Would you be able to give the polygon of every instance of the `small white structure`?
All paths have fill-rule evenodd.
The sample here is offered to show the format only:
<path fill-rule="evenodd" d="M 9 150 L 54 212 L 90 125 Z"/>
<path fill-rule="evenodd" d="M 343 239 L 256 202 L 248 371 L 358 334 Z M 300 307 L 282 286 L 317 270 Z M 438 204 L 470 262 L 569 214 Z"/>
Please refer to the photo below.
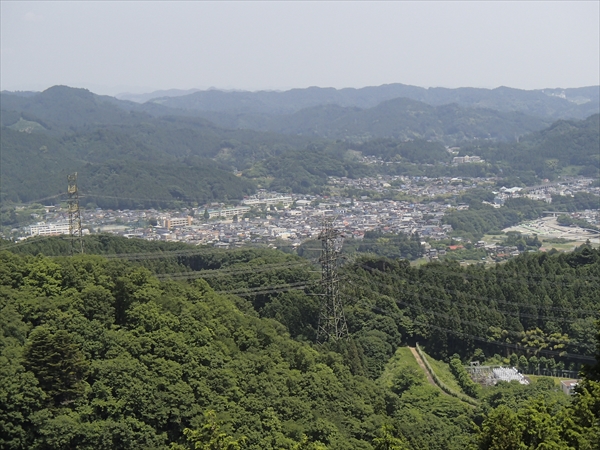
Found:
<path fill-rule="evenodd" d="M 515 367 L 510 368 L 506 367 L 497 367 L 492 369 L 493 375 L 498 381 L 506 381 L 508 382 L 513 381 L 517 381 L 521 384 L 527 385 L 529 382 L 524 376 L 523 374 L 519 373 Z"/>
<path fill-rule="evenodd" d="M 566 395 L 573 395 L 575 387 L 578 385 L 578 381 L 573 379 L 571 380 L 561 380 L 561 387 L 563 391 Z"/>

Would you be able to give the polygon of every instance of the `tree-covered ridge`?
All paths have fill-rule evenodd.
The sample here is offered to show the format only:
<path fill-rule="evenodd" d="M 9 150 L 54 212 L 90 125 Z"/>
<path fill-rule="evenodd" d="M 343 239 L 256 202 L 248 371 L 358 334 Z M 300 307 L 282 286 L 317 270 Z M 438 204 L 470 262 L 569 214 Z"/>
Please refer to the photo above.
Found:
<path fill-rule="evenodd" d="M 98 256 L 48 257 L 0 252 L 0 378 L 0 437 L 3 448 L 219 448 L 236 448 L 311 449 L 499 449 L 507 428 L 515 440 L 536 448 L 543 443 L 560 448 L 591 448 L 599 415 L 595 365 L 572 404 L 551 382 L 540 381 L 529 386 L 503 385 L 481 391 L 476 409 L 427 385 L 414 360 L 397 346 L 418 339 L 430 354 L 443 355 L 457 350 L 463 359 L 479 352 L 522 351 L 532 365 L 535 356 L 577 349 L 591 356 L 598 331 L 589 316 L 580 322 L 582 308 L 597 309 L 598 252 L 585 247 L 570 255 L 527 255 L 490 271 L 447 264 L 432 264 L 417 268 L 387 259 L 361 258 L 347 267 L 342 278 L 352 339 L 347 343 L 316 346 L 307 342 L 318 318 L 318 298 L 299 292 L 270 292 L 257 302 L 217 293 L 251 282 L 264 288 L 295 279 L 310 279 L 313 275 L 294 265 L 298 258 L 271 250 L 220 251 L 99 236 L 88 243 L 89 250 L 131 258 L 133 262 Z M 62 239 L 48 239 L 31 248 L 16 246 L 21 252 L 63 253 Z M 489 343 L 469 339 L 480 330 L 472 321 L 485 328 L 494 320 Z M 160 280 L 151 273 L 187 275 L 188 281 Z M 544 294 L 559 303 L 536 302 Z M 569 362 L 569 356 L 557 356 L 553 363 Z M 496 304 L 486 304 L 485 296 L 493 293 Z M 513 346 L 498 346 L 516 338 L 522 339 Z M 529 332 L 516 336 L 519 324 Z M 572 295 L 564 304 L 568 289 Z"/>
<path fill-rule="evenodd" d="M 352 374 L 338 355 L 292 341 L 278 322 L 258 318 L 250 306 L 218 295 L 201 279 L 191 284 L 159 283 L 147 270 L 116 261 L 87 256 L 70 259 L 51 260 L 41 257 L 20 257 L 2 253 L 2 309 L 3 407 L 3 448 L 166 448 L 170 442 L 185 442 L 183 429 L 202 427 L 205 410 L 214 409 L 227 424 L 226 431 L 247 439 L 247 448 L 291 448 L 306 435 L 310 441 L 320 441 L 332 448 L 365 448 L 359 443 L 371 441 L 386 414 L 379 386 Z"/>
<path fill-rule="evenodd" d="M 361 141 L 377 138 L 392 138 L 400 140 L 415 139 L 435 140 L 449 144 L 474 139 L 511 140 L 518 136 L 543 128 L 548 123 L 540 119 L 513 112 L 501 112 L 485 109 L 464 108 L 454 104 L 432 106 L 413 100 L 399 98 L 384 102 L 370 109 L 363 110 L 347 109 L 343 114 L 325 115 L 320 112 L 321 107 L 301 111 L 283 119 L 278 119 L 281 124 L 267 129 L 284 133 L 319 136 L 331 139 L 340 139 L 349 138 L 356 141 Z"/>
<path fill-rule="evenodd" d="M 153 200 L 191 204 L 242 198 L 259 186 L 301 193 L 322 193 L 329 175 L 355 177 L 377 173 L 437 176 L 512 176 L 518 182 L 533 184 L 540 178 L 554 178 L 569 165 L 579 167 L 582 174 L 595 175 L 598 169 L 598 114 L 583 121 L 559 121 L 546 129 L 528 136 L 521 136 L 526 132 L 539 129 L 544 125 L 513 113 L 460 107 L 455 105 L 433 106 L 406 99 L 393 99 L 364 110 L 328 105 L 294 113 L 297 124 L 289 123 L 268 127 L 268 120 L 284 121 L 290 118 L 260 118 L 262 129 L 275 132 L 251 131 L 249 125 L 225 124 L 239 129 L 221 128 L 204 119 L 164 107 L 169 114 L 144 112 L 118 100 L 94 95 L 88 91 L 58 86 L 30 96 L 2 93 L 1 173 L 2 181 L 2 201 L 26 202 L 64 193 L 66 173 L 79 172 L 82 193 L 95 197 L 90 202 L 106 208 L 125 208 L 167 205 Z M 450 156 L 441 143 L 477 138 L 476 145 L 468 144 L 460 151 L 486 159 L 491 165 L 449 166 Z M 362 164 L 356 157 L 361 154 L 377 156 L 394 163 L 375 167 Z M 520 143 L 494 144 L 493 140 L 513 140 L 521 135 Z M 234 177 L 234 170 L 242 171 L 243 177 Z M 119 202 L 105 198 L 119 196 Z"/>
<path fill-rule="evenodd" d="M 597 294 L 600 287 L 600 252 L 584 245 L 578 251 L 568 254 L 529 253 L 491 268 L 480 266 L 461 267 L 455 262 L 433 263 L 415 269 L 405 262 L 378 258 L 363 258 L 345 267 L 346 277 L 345 291 L 350 303 L 347 313 L 351 331 L 365 330 L 365 323 L 382 323 L 379 319 L 394 317 L 395 327 L 393 332 L 385 331 L 386 338 L 381 340 L 380 346 L 398 333 L 410 341 L 415 340 L 425 345 L 430 354 L 443 359 L 457 353 L 465 360 L 482 351 L 488 356 L 514 353 L 536 358 L 536 364 L 543 355 L 545 364 L 551 360 L 553 365 L 562 362 L 562 367 L 577 367 L 594 355 L 594 324 L 600 312 L 600 304 Z"/>
<path fill-rule="evenodd" d="M 300 110 L 291 114 L 270 116 L 249 114 L 245 115 L 207 112 L 201 113 L 203 117 L 223 127 L 267 131 L 289 135 L 295 135 L 333 139 L 347 139 L 358 142 L 379 138 L 391 138 L 400 140 L 415 139 L 435 140 L 449 144 L 475 139 L 488 139 L 494 141 L 510 141 L 529 132 L 540 130 L 551 121 L 517 112 L 502 112 L 490 109 L 464 107 L 454 104 L 434 106 L 418 101 L 406 98 L 394 98 L 382 102 L 375 106 L 364 109 L 334 105 L 319 105 Z"/>
<path fill-rule="evenodd" d="M 569 121 L 565 120 L 557 121 L 547 128 L 530 134 L 524 137 L 517 142 L 503 144 L 485 143 L 477 143 L 465 146 L 461 150 L 461 154 L 476 154 L 490 162 L 498 163 L 507 170 L 516 172 L 533 171 L 541 178 L 555 179 L 567 165 L 582 166 L 581 175 L 597 177 L 600 169 L 600 115 L 595 114 L 582 121 Z"/>
<path fill-rule="evenodd" d="M 83 136 L 56 139 L 46 135 L 22 133 L 3 128 L 0 143 L 2 150 L 2 163 L 0 170 L 2 181 L 2 201 L 25 202 L 62 194 L 66 191 L 66 175 L 77 170 L 79 174 L 79 187 L 87 202 L 109 209 L 130 209 L 172 205 L 176 201 L 182 201 L 188 204 L 230 199 L 239 199 L 255 191 L 255 186 L 251 181 L 237 177 L 230 170 L 209 159 L 196 157 L 180 160 L 170 155 L 137 143 L 129 137 L 102 131 L 93 134 L 92 141 Z"/>

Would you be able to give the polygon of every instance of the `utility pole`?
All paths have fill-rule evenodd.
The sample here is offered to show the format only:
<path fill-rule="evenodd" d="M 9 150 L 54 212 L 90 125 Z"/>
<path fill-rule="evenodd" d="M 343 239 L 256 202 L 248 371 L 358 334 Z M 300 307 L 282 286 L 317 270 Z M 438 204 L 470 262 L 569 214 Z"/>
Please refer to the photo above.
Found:
<path fill-rule="evenodd" d="M 76 246 L 75 241 L 78 240 L 79 244 L 77 245 L 79 254 L 84 252 L 81 223 L 81 218 L 79 204 L 79 196 L 77 184 L 77 172 L 76 172 L 67 176 L 68 184 L 68 203 L 69 225 L 69 231 L 71 243 L 71 256 L 75 253 Z"/>
<path fill-rule="evenodd" d="M 323 228 L 319 235 L 318 239 L 322 241 L 322 248 L 320 260 L 322 268 L 322 274 L 321 283 L 323 291 L 317 333 L 317 342 L 322 343 L 328 341 L 343 339 L 348 339 L 348 331 L 343 309 L 343 304 L 340 298 L 338 269 L 337 265 L 342 246 L 343 239 L 340 232 L 333 227 L 333 220 L 325 220 L 323 224 Z"/>

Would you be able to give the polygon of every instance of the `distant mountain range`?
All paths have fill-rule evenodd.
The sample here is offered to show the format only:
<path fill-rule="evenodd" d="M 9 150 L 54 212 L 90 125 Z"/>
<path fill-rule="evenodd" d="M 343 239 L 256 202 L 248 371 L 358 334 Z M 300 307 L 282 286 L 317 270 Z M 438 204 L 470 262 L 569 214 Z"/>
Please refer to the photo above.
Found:
<path fill-rule="evenodd" d="M 600 111 L 600 86 L 564 89 L 525 90 L 502 87 L 493 89 L 473 88 L 428 88 L 399 84 L 389 84 L 375 87 L 335 89 L 312 87 L 304 89 L 294 89 L 282 92 L 270 91 L 247 92 L 243 91 L 225 91 L 213 90 L 192 92 L 180 91 L 160 91 L 136 97 L 149 102 L 179 109 L 225 112 L 239 114 L 290 114 L 306 108 L 324 105 L 334 105 L 345 107 L 372 108 L 385 101 L 400 98 L 406 98 L 437 106 L 455 103 L 460 106 L 493 109 L 505 112 L 517 111 L 527 114 L 551 119 L 568 118 L 583 118 Z M 123 96 L 119 98 L 133 100 L 133 96 Z"/>
<path fill-rule="evenodd" d="M 294 161 L 315 179 L 308 184 L 320 183 L 330 173 L 335 173 L 338 160 L 340 174 L 365 173 L 357 162 L 344 161 L 345 153 L 377 140 L 436 142 L 443 149 L 443 145 L 484 145 L 491 160 L 497 143 L 505 142 L 512 149 L 501 154 L 517 156 L 521 167 L 527 164 L 527 151 L 533 152 L 537 145 L 514 145 L 526 135 L 545 129 L 555 121 L 552 117 L 590 116 L 592 112 L 598 113 L 598 87 L 560 90 L 526 91 L 511 89 L 426 89 L 400 85 L 359 89 L 299 89 L 283 92 L 237 92 L 203 91 L 139 103 L 96 94 L 84 89 L 56 86 L 41 92 L 1 92 L 0 97 L 2 135 L 1 148 L 1 200 L 28 201 L 62 192 L 66 172 L 77 170 L 84 175 L 82 187 L 97 195 L 97 204 L 102 203 L 101 195 L 116 197 L 126 195 L 134 199 L 162 199 L 202 203 L 208 201 L 238 198 L 254 191 L 259 181 L 281 179 L 273 185 L 290 187 L 306 185 L 304 178 L 287 184 Z M 561 137 L 560 146 L 545 144 L 549 157 L 563 161 L 561 148 L 569 148 L 570 164 L 595 166 L 597 126 L 589 126 L 572 138 L 585 144 L 569 145 L 572 134 Z M 422 163 L 428 158 L 402 156 L 407 162 Z M 252 174 L 251 180 L 233 173 L 237 170 Z M 121 206 L 157 203 L 132 201 Z M 541 167 L 546 161 L 539 156 L 535 162 Z M 418 144 L 415 148 L 424 150 L 426 144 Z M 182 92 L 165 91 L 169 96 Z M 572 126 L 563 121 L 562 128 Z"/>
<path fill-rule="evenodd" d="M 178 97 L 165 97 L 142 104 L 94 94 L 86 90 L 56 86 L 36 95 L 2 92 L 1 100 L 5 126 L 19 114 L 25 120 L 38 123 L 50 132 L 58 130 L 111 125 L 132 125 L 154 117 L 175 116 L 204 118 L 219 128 L 243 129 L 282 134 L 307 136 L 313 138 L 364 140 L 375 138 L 411 139 L 416 138 L 431 139 L 451 143 L 472 139 L 513 140 L 526 133 L 541 129 L 550 124 L 552 115 L 567 114 L 567 110 L 586 117 L 595 112 L 591 100 L 581 105 L 559 97 L 538 92 L 511 90 L 504 97 L 495 90 L 466 89 L 460 90 L 441 90 L 448 100 L 461 100 L 444 105 L 440 96 L 436 97 L 438 105 L 405 97 L 394 97 L 399 93 L 428 94 L 431 90 L 395 85 L 358 90 L 341 90 L 313 88 L 283 92 L 238 92 L 202 91 Z M 572 93 L 579 99 L 594 93 L 594 88 L 583 88 Z M 527 113 L 536 105 L 545 114 L 533 115 Z M 504 103 L 504 108 L 491 108 L 494 103 Z M 469 93 L 473 94 L 470 105 L 465 105 Z M 588 115 L 583 114 L 584 107 L 592 110 Z M 486 100 L 482 95 L 495 94 Z"/>

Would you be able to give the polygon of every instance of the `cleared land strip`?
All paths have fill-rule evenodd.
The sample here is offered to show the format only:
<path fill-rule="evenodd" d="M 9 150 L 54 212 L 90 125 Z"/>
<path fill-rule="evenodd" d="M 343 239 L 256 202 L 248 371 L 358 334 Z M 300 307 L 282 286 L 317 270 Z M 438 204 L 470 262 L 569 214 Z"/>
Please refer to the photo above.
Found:
<path fill-rule="evenodd" d="M 419 365 L 425 373 L 428 380 L 430 384 L 440 389 L 444 395 L 449 395 L 440 388 L 435 382 L 429 371 L 426 367 L 421 357 L 418 353 L 414 347 L 408 347 Z"/>
<path fill-rule="evenodd" d="M 462 393 L 456 391 L 450 388 L 440 380 L 429 363 L 425 360 L 425 356 L 421 356 L 421 351 L 417 343 L 417 348 L 410 348 L 420 366 L 424 369 L 431 384 L 437 387 L 445 394 L 456 398 L 459 400 L 472 406 L 478 406 L 479 402 L 476 400 Z"/>

